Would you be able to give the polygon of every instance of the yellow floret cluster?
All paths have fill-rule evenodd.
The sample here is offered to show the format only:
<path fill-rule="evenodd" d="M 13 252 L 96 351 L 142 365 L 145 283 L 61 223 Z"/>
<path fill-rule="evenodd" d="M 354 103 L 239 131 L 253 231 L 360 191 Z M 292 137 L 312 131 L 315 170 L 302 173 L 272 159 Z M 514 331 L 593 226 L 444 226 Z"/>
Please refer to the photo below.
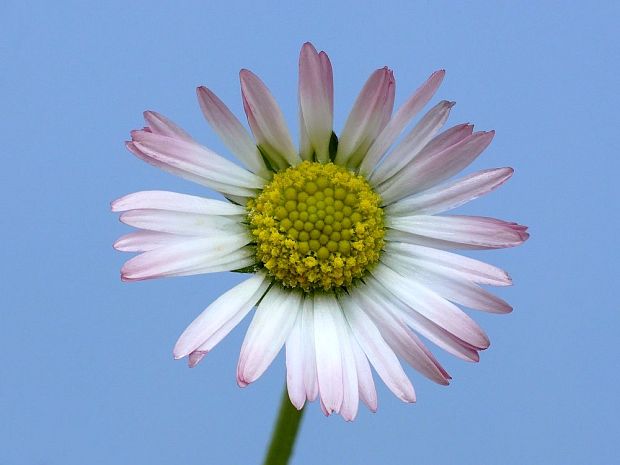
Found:
<path fill-rule="evenodd" d="M 250 228 L 256 243 L 257 257 L 273 277 L 288 287 L 298 287 L 308 291 L 349 286 L 354 279 L 362 277 L 368 268 L 377 262 L 384 242 L 383 212 L 379 195 L 375 193 L 364 178 L 332 163 L 325 164 L 305 161 L 299 165 L 277 173 L 256 199 L 250 200 L 247 207 Z"/>

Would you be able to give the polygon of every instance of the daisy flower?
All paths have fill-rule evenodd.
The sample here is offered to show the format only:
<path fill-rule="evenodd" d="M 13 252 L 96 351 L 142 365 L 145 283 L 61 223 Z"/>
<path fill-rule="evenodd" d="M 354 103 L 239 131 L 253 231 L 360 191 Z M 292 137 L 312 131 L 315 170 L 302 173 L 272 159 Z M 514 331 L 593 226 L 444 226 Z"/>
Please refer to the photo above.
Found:
<path fill-rule="evenodd" d="M 415 391 L 401 364 L 402 360 L 434 382 L 447 386 L 451 377 L 427 347 L 426 340 L 464 361 L 479 361 L 479 352 L 490 346 L 488 336 L 459 306 L 495 313 L 509 313 L 512 307 L 480 286 L 510 286 L 511 278 L 497 267 L 447 251 L 451 249 L 492 249 L 517 246 L 529 238 L 525 226 L 492 218 L 442 214 L 501 186 L 514 173 L 511 168 L 488 169 L 450 180 L 485 151 L 495 132 L 473 131 L 473 124 L 460 124 L 440 132 L 455 102 L 441 101 L 420 118 L 402 138 L 403 131 L 434 95 L 446 73 L 436 70 L 393 115 L 395 79 L 389 68 L 374 70 L 363 87 L 338 137 L 333 130 L 333 75 L 329 57 L 306 42 L 299 58 L 299 147 L 295 148 L 279 107 L 263 82 L 249 70 L 240 71 L 242 101 L 253 138 L 227 107 L 208 87 L 197 88 L 198 101 L 206 119 L 244 168 L 197 143 L 189 134 L 159 113 L 145 111 L 146 127 L 133 131 L 126 148 L 145 162 L 223 194 L 225 201 L 163 191 L 142 191 L 125 196 L 111 203 L 123 223 L 139 229 L 122 237 L 114 244 L 117 250 L 140 253 L 122 266 L 122 280 L 129 281 L 227 271 L 247 272 L 250 276 L 214 301 L 184 331 L 173 349 L 175 359 L 186 357 L 192 368 L 256 307 L 241 349 L 236 382 L 243 387 L 258 379 L 285 345 L 288 392 L 291 402 L 297 409 L 318 398 L 324 414 L 339 413 L 347 420 L 355 419 L 360 399 L 373 412 L 378 406 L 371 366 L 391 391 L 406 403 L 416 401 Z"/>

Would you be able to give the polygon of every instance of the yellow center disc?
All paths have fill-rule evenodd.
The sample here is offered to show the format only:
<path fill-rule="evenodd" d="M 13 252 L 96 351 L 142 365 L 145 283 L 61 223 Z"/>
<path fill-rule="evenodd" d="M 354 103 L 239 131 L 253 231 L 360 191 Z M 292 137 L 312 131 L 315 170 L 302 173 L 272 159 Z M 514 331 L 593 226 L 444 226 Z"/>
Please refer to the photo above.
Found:
<path fill-rule="evenodd" d="M 384 230 L 381 200 L 362 176 L 356 175 L 344 168 L 331 163 L 325 164 L 305 161 L 299 165 L 275 174 L 273 179 L 256 198 L 248 202 L 250 228 L 257 244 L 257 256 L 272 276 L 288 287 L 299 287 L 307 291 L 349 286 L 354 279 L 362 277 L 369 268 L 378 261 L 383 244 Z"/>

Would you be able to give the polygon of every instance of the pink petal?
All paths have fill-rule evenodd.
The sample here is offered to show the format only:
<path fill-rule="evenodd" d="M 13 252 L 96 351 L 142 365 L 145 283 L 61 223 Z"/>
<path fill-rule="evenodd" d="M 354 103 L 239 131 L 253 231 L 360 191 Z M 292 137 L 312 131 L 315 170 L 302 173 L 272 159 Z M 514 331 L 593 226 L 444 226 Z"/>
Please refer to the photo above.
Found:
<path fill-rule="evenodd" d="M 194 142 L 190 135 L 166 117 L 154 111 L 145 111 L 144 116 L 145 120 L 152 133 L 164 136 L 183 140 L 192 143 Z"/>
<path fill-rule="evenodd" d="M 352 346 L 354 339 L 350 333 L 350 329 L 348 324 L 344 318 L 341 309 L 334 314 L 341 350 L 343 387 L 343 398 L 341 407 L 339 412 L 345 421 L 353 421 L 357 415 L 359 404 L 359 388 L 356 361 Z"/>
<path fill-rule="evenodd" d="M 270 283 L 264 272 L 259 272 L 229 290 L 218 298 L 203 311 L 183 332 L 176 343 L 173 352 L 175 360 L 194 353 L 195 359 L 201 352 L 205 354 L 209 351 L 239 323 L 249 312 L 265 292 Z M 206 341 L 210 344 L 205 345 Z"/>
<path fill-rule="evenodd" d="M 252 256 L 241 248 L 252 240 L 248 234 L 203 238 L 189 238 L 184 242 L 155 249 L 141 254 L 127 261 L 122 268 L 121 275 L 123 280 L 128 281 L 149 279 L 161 277 L 203 273 L 237 269 L 228 267 L 235 264 L 239 260 L 244 262 Z"/>
<path fill-rule="evenodd" d="M 451 354 L 463 360 L 468 361 L 478 362 L 479 358 L 478 349 L 463 341 L 432 321 L 422 315 L 398 298 L 371 276 L 366 281 L 367 286 L 374 292 L 382 296 L 383 301 L 390 302 L 390 307 L 396 316 L 418 333 L 439 347 Z"/>
<path fill-rule="evenodd" d="M 333 118 L 332 109 L 333 89 L 328 88 L 334 84 L 330 81 L 331 70 L 325 69 L 329 64 L 329 60 L 321 59 L 315 48 L 309 43 L 305 43 L 301 50 L 299 61 L 299 100 L 302 116 L 310 143 L 313 147 L 318 161 L 325 162 L 329 161 L 329 145 L 332 132 Z"/>
<path fill-rule="evenodd" d="M 200 145 L 179 139 L 175 139 L 145 131 L 132 131 L 132 137 L 133 141 L 127 146 L 133 153 L 148 162 L 165 170 L 197 182 L 224 193 L 249 197 L 255 195 L 254 189 L 259 189 L 264 185 L 265 180 L 249 172 Z"/>
<path fill-rule="evenodd" d="M 370 271 L 376 279 L 389 291 L 421 315 L 433 322 L 463 341 L 478 349 L 486 349 L 489 345 L 489 339 L 481 328 L 467 315 L 455 305 L 444 299 L 436 293 L 412 279 L 408 279 L 381 263 Z"/>
<path fill-rule="evenodd" d="M 356 100 L 340 136 L 335 162 L 341 165 L 358 166 L 363 159 L 370 146 L 389 120 L 393 107 L 395 88 L 395 82 L 392 71 L 385 67 L 374 72 L 367 81 Z"/>
<path fill-rule="evenodd" d="M 306 394 L 307 401 L 314 401 L 318 395 L 318 380 L 316 360 L 314 321 L 314 298 L 307 296 L 304 299 L 301 318 L 302 320 L 303 333 L 302 334 L 304 350 L 303 354 L 304 356 L 304 383 Z"/>
<path fill-rule="evenodd" d="M 205 117 L 209 123 L 232 153 L 244 163 L 251 171 L 264 177 L 268 176 L 268 171 L 264 163 L 261 155 L 254 141 L 239 121 L 222 101 L 210 90 L 203 86 L 197 88 L 197 94 L 200 106 Z"/>
<path fill-rule="evenodd" d="M 378 327 L 383 337 L 393 350 L 399 356 L 420 373 L 439 384 L 448 385 L 448 378 L 445 371 L 424 345 L 408 327 L 392 313 L 390 302 L 385 301 L 367 286 L 360 294 L 359 301 L 364 303 L 360 307 L 368 314 Z"/>
<path fill-rule="evenodd" d="M 301 161 L 293 145 L 281 111 L 268 89 L 258 77 L 248 70 L 243 69 L 240 73 L 241 86 L 244 108 L 251 128 L 258 143 L 274 163 L 282 169 L 288 165 L 295 166 Z"/>
<path fill-rule="evenodd" d="M 383 161 L 371 175 L 369 179 L 373 184 L 377 185 L 389 178 L 411 162 L 418 154 L 430 141 L 441 128 L 447 119 L 451 109 L 454 106 L 455 102 L 442 101 L 434 107 L 416 124 L 412 130 L 396 148 L 391 152 L 387 156 Z"/>
<path fill-rule="evenodd" d="M 377 188 L 386 205 L 407 196 L 417 193 L 437 184 L 459 172 L 466 167 L 483 152 L 493 139 L 494 131 L 488 132 L 478 132 L 443 150 L 434 150 L 428 146 L 407 166 L 385 183 Z"/>
<path fill-rule="evenodd" d="M 242 387 L 246 386 L 260 377 L 272 362 L 284 344 L 296 320 L 300 310 L 302 294 L 300 292 L 282 289 L 274 284 L 263 298 L 258 307 L 246 334 L 241 350 L 237 371 L 237 382 Z"/>
<path fill-rule="evenodd" d="M 398 215 L 407 216 L 413 213 L 431 215 L 453 209 L 482 196 L 496 189 L 508 180 L 515 171 L 511 168 L 499 168 L 479 171 L 457 180 L 419 193 L 399 201 L 387 207 L 385 211 L 392 216 Z"/>
<path fill-rule="evenodd" d="M 445 75 L 445 70 L 440 70 L 433 73 L 421 87 L 417 89 L 411 97 L 401 106 L 393 117 L 379 135 L 369 149 L 360 167 L 360 173 L 366 175 L 370 173 L 378 162 L 387 151 L 412 118 L 425 106 L 432 97 L 440 85 Z"/>

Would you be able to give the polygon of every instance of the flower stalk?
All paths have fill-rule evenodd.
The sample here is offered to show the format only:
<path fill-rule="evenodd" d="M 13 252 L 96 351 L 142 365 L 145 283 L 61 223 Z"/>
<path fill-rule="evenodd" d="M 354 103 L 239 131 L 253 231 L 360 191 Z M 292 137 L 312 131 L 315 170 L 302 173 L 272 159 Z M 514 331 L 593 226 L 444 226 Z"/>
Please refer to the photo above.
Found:
<path fill-rule="evenodd" d="M 305 408 L 298 410 L 292 405 L 289 399 L 286 385 L 283 392 L 277 419 L 272 434 L 271 440 L 264 460 L 263 465 L 286 465 L 291 457 Z"/>

